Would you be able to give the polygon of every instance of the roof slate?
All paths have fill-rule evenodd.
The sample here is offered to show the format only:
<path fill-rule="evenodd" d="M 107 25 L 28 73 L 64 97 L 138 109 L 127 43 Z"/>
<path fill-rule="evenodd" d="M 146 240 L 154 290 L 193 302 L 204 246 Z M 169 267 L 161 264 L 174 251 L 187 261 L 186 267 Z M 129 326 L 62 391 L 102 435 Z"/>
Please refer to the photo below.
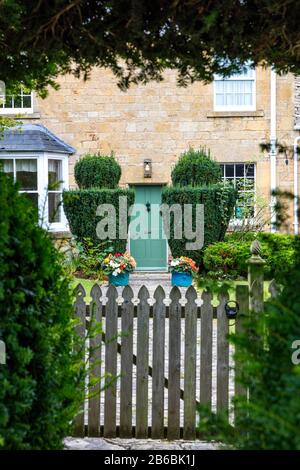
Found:
<path fill-rule="evenodd" d="M 38 124 L 22 124 L 12 128 L 10 128 L 4 131 L 4 136 L 0 136 L 0 152 L 21 152 L 34 151 L 70 154 L 75 153 L 75 149 L 64 142 L 42 125 Z"/>

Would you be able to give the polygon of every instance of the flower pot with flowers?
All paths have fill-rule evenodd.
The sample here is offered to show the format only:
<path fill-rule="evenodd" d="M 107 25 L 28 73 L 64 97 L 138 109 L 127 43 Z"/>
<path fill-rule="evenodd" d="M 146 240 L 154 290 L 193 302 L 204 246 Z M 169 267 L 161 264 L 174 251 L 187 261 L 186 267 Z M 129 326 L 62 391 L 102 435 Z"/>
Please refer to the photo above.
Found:
<path fill-rule="evenodd" d="M 136 263 L 133 257 L 127 252 L 121 253 L 110 254 L 104 259 L 102 267 L 105 274 L 108 275 L 109 284 L 117 286 L 125 286 L 129 284 L 129 274 L 134 271 L 136 267 Z"/>
<path fill-rule="evenodd" d="M 197 275 L 199 269 L 196 264 L 192 259 L 187 257 L 181 256 L 182 257 L 171 259 L 169 269 L 172 274 L 171 282 L 173 286 L 186 287 L 191 286 L 193 278 Z"/>

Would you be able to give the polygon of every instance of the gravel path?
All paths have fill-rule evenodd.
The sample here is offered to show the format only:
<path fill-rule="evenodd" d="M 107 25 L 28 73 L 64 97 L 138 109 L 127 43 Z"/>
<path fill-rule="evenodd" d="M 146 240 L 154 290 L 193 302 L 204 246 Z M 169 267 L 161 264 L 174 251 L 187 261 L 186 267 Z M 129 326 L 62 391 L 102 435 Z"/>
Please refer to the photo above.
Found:
<path fill-rule="evenodd" d="M 65 438 L 65 449 L 68 450 L 198 450 L 217 450 L 217 444 L 210 443 L 203 441 L 186 441 L 180 440 L 176 441 L 156 440 L 119 439 L 119 438 L 114 439 L 94 438 Z"/>

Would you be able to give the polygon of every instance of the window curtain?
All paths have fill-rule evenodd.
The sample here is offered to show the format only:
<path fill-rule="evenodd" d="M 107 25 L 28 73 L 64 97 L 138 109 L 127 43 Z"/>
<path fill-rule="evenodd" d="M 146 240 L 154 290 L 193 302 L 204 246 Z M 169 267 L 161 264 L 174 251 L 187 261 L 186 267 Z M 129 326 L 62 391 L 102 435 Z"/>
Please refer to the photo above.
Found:
<path fill-rule="evenodd" d="M 33 159 L 16 159 L 16 171 L 19 172 L 27 172 L 36 173 L 37 171 L 37 160 Z"/>
<path fill-rule="evenodd" d="M 3 171 L 6 173 L 13 174 L 13 160 L 2 160 L 1 158 L 0 162 L 3 166 Z"/>
<path fill-rule="evenodd" d="M 16 159 L 16 172 L 19 173 L 23 172 L 28 173 L 37 173 L 37 160 L 35 159 Z M 14 160 L 13 158 L 11 159 L 0 159 L 1 164 L 2 162 L 4 172 L 7 173 L 12 173 L 12 175 L 14 170 L 14 166 L 13 162 Z"/>
<path fill-rule="evenodd" d="M 224 80 L 222 81 L 216 81 L 216 104 L 220 106 L 231 106 L 252 105 L 253 99 L 253 80 Z"/>
<path fill-rule="evenodd" d="M 54 185 L 62 180 L 62 161 L 60 160 L 49 159 L 48 162 L 48 184 L 50 185 Z M 53 189 L 57 190 L 60 188 L 48 188 L 53 190 Z"/>

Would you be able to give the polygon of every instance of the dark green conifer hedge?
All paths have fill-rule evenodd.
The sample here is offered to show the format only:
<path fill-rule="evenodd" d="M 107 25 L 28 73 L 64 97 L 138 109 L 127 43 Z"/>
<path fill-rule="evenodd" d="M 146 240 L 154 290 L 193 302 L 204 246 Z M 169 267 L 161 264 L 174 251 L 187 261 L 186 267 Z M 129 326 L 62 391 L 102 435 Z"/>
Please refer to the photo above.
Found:
<path fill-rule="evenodd" d="M 59 255 L 47 233 L 38 226 L 36 212 L 31 203 L 24 195 L 18 193 L 18 189 L 9 177 L 0 172 L 0 338 L 5 342 L 7 354 L 5 365 L 0 365 L 0 447 L 7 449 L 57 449 L 62 447 L 62 440 L 70 431 L 71 422 L 78 410 L 78 405 L 82 397 L 82 384 L 79 379 L 78 356 L 73 354 L 74 336 L 72 297 L 69 282 L 64 273 Z"/>
<path fill-rule="evenodd" d="M 114 251 L 125 252 L 127 239 L 120 239 L 119 214 L 119 197 L 126 197 L 128 210 L 134 201 L 134 191 L 130 189 L 98 189 L 94 188 L 88 189 L 65 191 L 63 195 L 63 200 L 64 208 L 70 227 L 71 232 L 77 237 L 79 241 L 83 242 L 85 238 L 89 238 L 95 245 L 102 241 L 97 236 L 97 224 L 104 217 L 96 216 L 97 208 L 104 204 L 110 204 L 115 208 L 116 214 L 116 239 L 110 239 Z M 129 216 L 127 211 L 127 223 L 129 226 Z"/>
<path fill-rule="evenodd" d="M 184 204 L 189 204 L 193 205 L 193 231 L 196 227 L 196 204 L 204 204 L 204 247 L 214 242 L 223 240 L 236 202 L 236 190 L 230 185 L 224 185 L 223 182 L 209 186 L 195 187 L 168 187 L 163 190 L 162 197 L 162 201 L 170 206 L 174 204 L 180 204 L 182 211 L 182 224 L 184 227 Z M 203 257 L 203 249 L 190 251 L 186 249 L 186 243 L 190 241 L 185 236 L 181 239 L 174 239 L 174 217 L 171 211 L 170 224 L 170 238 L 169 243 L 173 257 L 185 255 L 192 258 L 200 265 Z"/>

